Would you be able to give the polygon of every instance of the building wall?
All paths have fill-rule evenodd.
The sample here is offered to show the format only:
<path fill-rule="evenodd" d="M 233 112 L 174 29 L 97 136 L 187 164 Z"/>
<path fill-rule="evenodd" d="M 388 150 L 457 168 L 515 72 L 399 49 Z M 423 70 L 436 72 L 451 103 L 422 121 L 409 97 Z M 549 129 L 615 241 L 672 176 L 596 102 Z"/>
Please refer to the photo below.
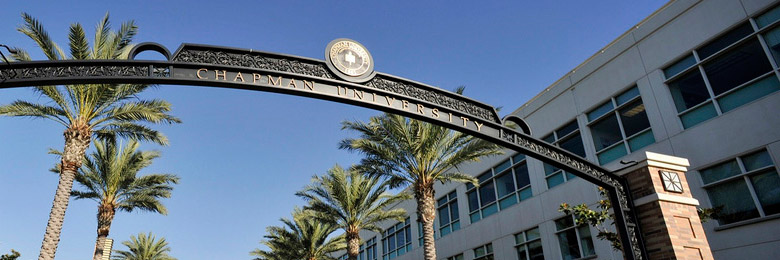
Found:
<path fill-rule="evenodd" d="M 577 120 L 587 159 L 599 163 L 586 113 L 633 86 L 638 87 L 655 142 L 604 165 L 606 169 L 615 170 L 623 167 L 620 161 L 636 160 L 645 150 L 689 159 L 691 166 L 686 174 L 692 194 L 701 203 L 701 207 L 713 207 L 708 194 L 704 188 L 700 170 L 758 149 L 766 149 L 773 159 L 776 172 L 780 157 L 780 91 L 772 93 L 689 128 L 685 129 L 682 124 L 663 70 L 723 33 L 777 5 L 775 0 L 681 0 L 672 1 L 614 41 L 512 113 L 526 119 L 533 131 L 534 137 L 541 138 L 573 120 Z M 516 259 L 514 234 L 535 227 L 539 228 L 546 259 L 562 259 L 554 221 L 565 216 L 558 211 L 558 205 L 565 202 L 573 205 L 583 203 L 593 205 L 600 198 L 594 186 L 578 177 L 548 189 L 542 163 L 532 159 L 527 159 L 533 196 L 472 224 L 469 218 L 469 208 L 465 185 L 457 183 L 436 184 L 437 198 L 456 189 L 461 229 L 445 236 L 436 235 L 437 254 L 440 260 L 463 252 L 465 259 L 473 259 L 473 248 L 492 242 L 495 259 Z M 719 225 L 718 221 L 709 221 L 703 225 L 716 259 L 780 259 L 780 213 L 735 224 Z M 418 234 L 414 201 L 399 204 L 410 212 L 412 224 L 412 251 L 395 259 L 422 259 L 422 249 L 417 242 Z M 612 251 L 608 243 L 595 239 L 596 231 L 591 229 L 597 259 L 622 259 L 621 253 Z M 461 168 L 464 172 L 477 175 L 505 160 L 504 156 L 490 158 Z M 369 238 L 376 234 L 367 233 L 363 238 Z M 775 64 L 775 77 L 780 76 Z M 515 153 L 508 150 L 507 155 L 511 157 Z"/>

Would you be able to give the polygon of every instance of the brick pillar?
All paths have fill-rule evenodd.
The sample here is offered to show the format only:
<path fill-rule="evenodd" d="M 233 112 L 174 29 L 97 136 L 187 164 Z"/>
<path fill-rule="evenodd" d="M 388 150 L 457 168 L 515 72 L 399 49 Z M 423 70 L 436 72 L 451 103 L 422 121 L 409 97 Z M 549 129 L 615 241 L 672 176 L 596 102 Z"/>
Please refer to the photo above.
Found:
<path fill-rule="evenodd" d="M 700 220 L 697 213 L 698 201 L 691 196 L 685 173 L 689 164 L 687 159 L 649 152 L 645 152 L 644 158 L 638 164 L 618 172 L 627 179 L 633 197 L 638 220 L 649 258 L 654 260 L 675 259 L 714 259 Z"/>

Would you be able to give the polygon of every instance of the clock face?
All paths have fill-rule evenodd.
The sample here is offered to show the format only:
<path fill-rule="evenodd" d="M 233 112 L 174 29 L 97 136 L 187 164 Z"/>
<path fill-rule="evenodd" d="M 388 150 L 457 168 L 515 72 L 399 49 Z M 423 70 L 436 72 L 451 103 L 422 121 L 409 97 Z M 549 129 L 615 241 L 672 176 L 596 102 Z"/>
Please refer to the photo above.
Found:
<path fill-rule="evenodd" d="M 333 66 L 340 72 L 348 76 L 357 77 L 365 74 L 371 70 L 372 66 L 372 61 L 370 55 L 363 46 L 356 42 L 349 40 L 339 40 L 332 44 L 332 46 L 328 52 L 328 56 Z"/>

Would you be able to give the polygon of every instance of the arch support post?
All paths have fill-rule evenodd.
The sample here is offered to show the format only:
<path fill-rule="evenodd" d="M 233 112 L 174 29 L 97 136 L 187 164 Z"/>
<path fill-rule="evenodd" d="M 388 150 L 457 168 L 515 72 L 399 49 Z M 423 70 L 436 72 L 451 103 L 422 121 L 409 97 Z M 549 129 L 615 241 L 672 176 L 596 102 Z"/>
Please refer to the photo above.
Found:
<path fill-rule="evenodd" d="M 644 158 L 635 165 L 619 171 L 617 175 L 622 176 L 627 183 L 633 203 L 633 208 L 641 233 L 641 239 L 644 243 L 648 259 L 713 259 L 712 253 L 697 212 L 698 201 L 692 197 L 685 174 L 689 165 L 687 159 L 649 152 L 645 152 Z"/>

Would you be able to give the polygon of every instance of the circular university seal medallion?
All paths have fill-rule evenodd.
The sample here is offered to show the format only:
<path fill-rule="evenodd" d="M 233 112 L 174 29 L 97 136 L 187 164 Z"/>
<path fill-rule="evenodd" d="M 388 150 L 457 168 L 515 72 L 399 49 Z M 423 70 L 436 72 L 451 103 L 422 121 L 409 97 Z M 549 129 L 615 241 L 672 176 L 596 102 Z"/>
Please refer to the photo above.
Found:
<path fill-rule="evenodd" d="M 371 56 L 364 46 L 357 42 L 349 39 L 341 38 L 329 43 L 326 49 L 326 58 L 328 67 L 342 79 L 353 82 L 363 82 L 371 78 L 374 74 L 373 70 L 374 64 Z"/>

